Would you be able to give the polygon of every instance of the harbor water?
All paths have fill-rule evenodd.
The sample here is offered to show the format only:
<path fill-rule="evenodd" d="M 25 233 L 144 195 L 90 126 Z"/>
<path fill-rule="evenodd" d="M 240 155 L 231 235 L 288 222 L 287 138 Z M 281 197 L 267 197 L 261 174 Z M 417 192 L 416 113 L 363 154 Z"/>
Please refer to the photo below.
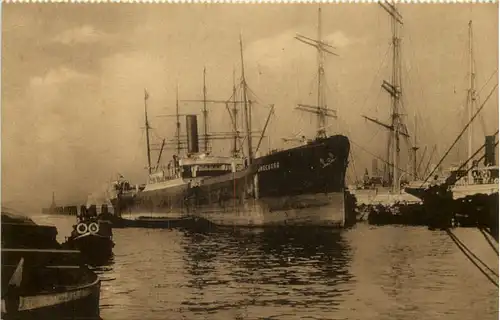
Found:
<path fill-rule="evenodd" d="M 498 319 L 498 289 L 483 276 L 466 258 L 443 231 L 428 231 L 424 228 L 388 226 L 380 228 L 358 223 L 353 229 L 343 231 L 311 230 L 217 229 L 201 232 L 160 229 L 114 229 L 115 255 L 109 265 L 95 268 L 102 280 L 101 299 L 101 316 L 104 320 L 142 319 L 388 319 Z M 498 273 L 498 258 L 479 232 L 473 229 L 456 230 L 457 236 L 477 255 Z M 37 223 L 58 226 L 60 242 L 70 233 L 75 217 L 33 215 Z"/>

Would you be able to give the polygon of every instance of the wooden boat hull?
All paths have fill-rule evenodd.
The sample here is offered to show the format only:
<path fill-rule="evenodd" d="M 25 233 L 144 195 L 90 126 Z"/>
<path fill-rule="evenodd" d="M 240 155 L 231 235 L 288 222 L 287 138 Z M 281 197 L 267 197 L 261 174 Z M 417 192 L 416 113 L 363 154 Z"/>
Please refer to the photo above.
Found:
<path fill-rule="evenodd" d="M 82 319 L 80 320 L 100 319 L 99 312 L 100 286 L 100 282 L 97 278 L 95 282 L 84 287 L 76 288 L 61 292 L 46 293 L 33 295 L 22 295 L 17 298 L 11 298 L 6 300 L 2 299 L 2 319 L 9 320 L 23 320 L 34 319 L 38 320 L 45 319 Z"/>
<path fill-rule="evenodd" d="M 73 250 L 63 250 L 55 240 L 57 231 L 54 227 L 38 226 L 31 220 L 10 217 L 8 213 L 2 208 L 1 286 L 1 319 L 17 319 L 100 319 L 99 314 L 100 281 L 97 275 L 84 265 L 79 251 Z"/>
<path fill-rule="evenodd" d="M 96 234 L 92 234 L 87 234 L 81 235 L 74 238 L 70 238 L 63 246 L 69 249 L 79 250 L 84 258 L 93 260 L 98 259 L 107 259 L 113 255 L 113 249 L 115 245 L 113 241 L 110 237 L 107 237 Z"/>

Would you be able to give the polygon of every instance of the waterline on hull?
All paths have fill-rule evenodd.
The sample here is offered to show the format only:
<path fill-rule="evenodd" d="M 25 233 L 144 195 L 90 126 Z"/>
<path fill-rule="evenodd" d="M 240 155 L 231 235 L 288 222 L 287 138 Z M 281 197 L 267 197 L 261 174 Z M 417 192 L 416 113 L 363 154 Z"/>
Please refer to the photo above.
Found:
<path fill-rule="evenodd" d="M 201 206 L 189 214 L 206 220 L 216 225 L 227 226 L 250 226 L 254 227 L 265 226 L 297 226 L 342 227 L 345 225 L 345 207 L 344 192 L 340 193 L 319 194 L 301 195 L 290 197 L 252 199 L 244 200 L 242 204 L 231 201 L 226 201 L 218 206 Z"/>

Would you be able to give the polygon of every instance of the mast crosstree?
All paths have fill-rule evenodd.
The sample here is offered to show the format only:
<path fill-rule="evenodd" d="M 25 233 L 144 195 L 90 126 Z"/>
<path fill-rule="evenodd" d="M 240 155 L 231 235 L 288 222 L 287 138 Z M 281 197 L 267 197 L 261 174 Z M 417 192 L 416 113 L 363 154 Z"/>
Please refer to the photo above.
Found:
<path fill-rule="evenodd" d="M 317 115 L 317 138 L 326 138 L 326 126 L 327 118 L 337 118 L 337 114 L 336 110 L 327 108 L 326 100 L 326 96 L 324 92 L 325 74 L 324 66 L 325 54 L 338 55 L 331 50 L 335 48 L 322 40 L 322 31 L 321 6 L 318 10 L 318 22 L 317 39 L 310 38 L 297 34 L 294 38 L 303 43 L 316 48 L 317 50 L 318 85 L 317 98 L 317 105 L 299 104 L 295 109 L 312 113 Z"/>
<path fill-rule="evenodd" d="M 381 87 L 391 96 L 391 121 L 389 125 L 374 118 L 363 116 L 366 119 L 389 130 L 390 131 L 389 140 L 387 148 L 387 163 L 390 163 L 390 170 L 385 172 L 385 176 L 391 181 L 392 189 L 392 193 L 399 193 L 400 189 L 399 165 L 400 159 L 400 137 L 409 138 L 408 130 L 402 119 L 400 111 L 401 107 L 402 89 L 401 64 L 401 39 L 399 36 L 400 28 L 403 24 L 403 20 L 402 16 L 397 9 L 395 3 L 383 2 L 379 2 L 379 5 L 390 15 L 391 19 L 392 39 L 391 38 L 392 54 L 392 69 L 390 82 L 383 80 Z M 414 171 L 416 168 L 416 153 L 418 149 L 416 146 L 413 146 L 414 156 Z"/>

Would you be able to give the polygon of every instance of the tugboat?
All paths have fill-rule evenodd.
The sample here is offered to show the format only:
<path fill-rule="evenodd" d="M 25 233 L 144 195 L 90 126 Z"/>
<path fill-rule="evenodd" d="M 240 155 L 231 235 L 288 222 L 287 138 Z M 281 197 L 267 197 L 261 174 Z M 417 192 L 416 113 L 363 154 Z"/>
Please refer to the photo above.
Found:
<path fill-rule="evenodd" d="M 91 261 L 106 261 L 110 259 L 113 254 L 112 250 L 115 245 L 112 239 L 113 238 L 111 221 L 107 220 L 110 215 L 107 211 L 107 206 L 103 205 L 100 215 L 97 215 L 96 205 L 92 205 L 88 210 L 85 206 L 81 206 L 81 214 L 77 218 L 77 224 L 73 226 L 73 230 L 71 235 L 63 245 L 69 249 L 79 250 L 83 255 Z"/>
<path fill-rule="evenodd" d="M 41 226 L 36 224 L 30 219 L 13 213 L 13 211 L 2 207 L 1 218 L 1 264 L 2 268 L 1 283 L 1 319 L 99 319 L 100 280 L 97 275 L 87 268 L 82 262 L 80 252 L 73 250 L 62 250 L 61 245 L 56 241 L 57 229 L 52 226 Z"/>

